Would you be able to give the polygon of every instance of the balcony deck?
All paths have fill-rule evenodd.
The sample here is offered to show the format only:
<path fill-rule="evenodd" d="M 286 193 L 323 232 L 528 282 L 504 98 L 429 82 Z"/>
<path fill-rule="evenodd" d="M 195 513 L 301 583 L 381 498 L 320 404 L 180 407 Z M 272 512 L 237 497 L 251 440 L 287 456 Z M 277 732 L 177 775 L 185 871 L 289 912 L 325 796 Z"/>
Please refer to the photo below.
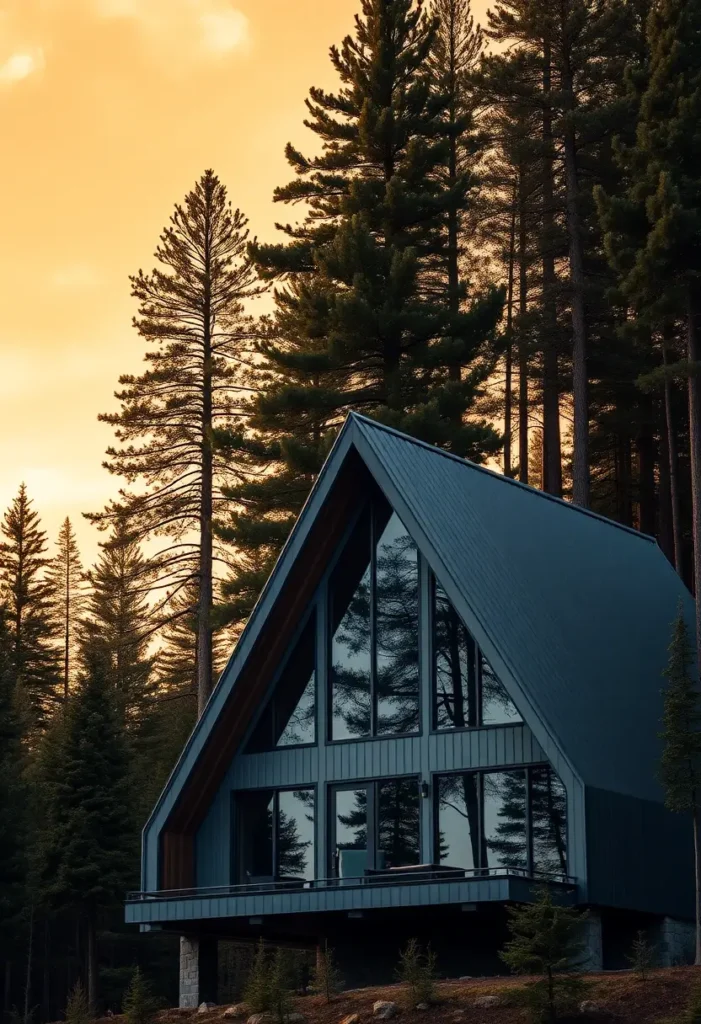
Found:
<path fill-rule="evenodd" d="M 577 888 L 576 880 L 565 876 L 539 877 L 520 869 L 497 868 L 488 870 L 452 872 L 444 877 L 435 872 L 409 872 L 396 877 L 388 877 L 388 873 L 360 877 L 321 879 L 303 882 L 267 882 L 245 885 L 149 892 L 131 892 L 127 897 L 125 918 L 127 923 L 167 925 L 171 923 L 218 919 L 358 911 L 433 905 L 526 902 L 530 901 L 534 885 L 545 882 L 555 888 L 563 902 L 574 902 Z"/>

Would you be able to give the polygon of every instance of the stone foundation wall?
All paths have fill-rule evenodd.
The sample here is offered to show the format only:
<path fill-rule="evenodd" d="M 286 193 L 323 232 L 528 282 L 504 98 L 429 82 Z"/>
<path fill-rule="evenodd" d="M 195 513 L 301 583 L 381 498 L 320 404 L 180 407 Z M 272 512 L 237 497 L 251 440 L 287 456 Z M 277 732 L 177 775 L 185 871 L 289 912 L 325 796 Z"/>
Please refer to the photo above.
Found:
<path fill-rule="evenodd" d="M 693 963 L 695 948 L 695 927 L 693 923 L 678 920 L 668 917 L 664 917 L 660 924 L 655 937 L 660 966 L 667 967 Z"/>
<path fill-rule="evenodd" d="M 584 941 L 583 952 L 578 965 L 581 970 L 589 972 L 603 971 L 602 923 L 600 914 L 592 909 L 582 924 L 582 937 Z"/>
<path fill-rule="evenodd" d="M 199 1005 L 199 990 L 200 986 L 199 971 L 199 940 L 195 938 L 189 938 L 181 935 L 180 942 L 179 1006 L 183 1008 L 194 1009 Z"/>

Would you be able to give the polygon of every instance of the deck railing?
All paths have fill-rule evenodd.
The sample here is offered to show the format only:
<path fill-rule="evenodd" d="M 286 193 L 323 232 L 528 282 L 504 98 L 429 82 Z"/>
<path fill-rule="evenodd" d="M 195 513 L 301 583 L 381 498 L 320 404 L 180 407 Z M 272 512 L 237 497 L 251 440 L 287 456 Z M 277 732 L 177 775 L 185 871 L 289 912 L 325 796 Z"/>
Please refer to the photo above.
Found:
<path fill-rule="evenodd" d="M 545 883 L 568 888 L 576 888 L 576 879 L 563 874 L 539 872 L 515 867 L 496 867 L 475 869 L 449 869 L 439 868 L 393 873 L 391 869 L 354 877 L 336 877 L 307 880 L 282 878 L 277 880 L 255 882 L 244 884 L 151 891 L 132 891 L 127 894 L 127 903 L 160 900 L 201 899 L 312 891 L 331 888 L 403 886 L 421 884 L 447 884 L 451 882 L 495 878 L 518 878 L 537 884 Z"/>

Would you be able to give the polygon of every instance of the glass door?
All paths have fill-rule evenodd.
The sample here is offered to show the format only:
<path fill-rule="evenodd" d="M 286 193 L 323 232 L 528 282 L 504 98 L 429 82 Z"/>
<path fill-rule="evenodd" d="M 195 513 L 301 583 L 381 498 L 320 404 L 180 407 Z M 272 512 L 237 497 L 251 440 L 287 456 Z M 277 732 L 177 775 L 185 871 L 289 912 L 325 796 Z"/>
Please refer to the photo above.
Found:
<path fill-rule="evenodd" d="M 374 865 L 373 830 L 369 825 L 373 820 L 373 784 L 333 788 L 331 795 L 331 840 L 330 844 L 331 860 L 331 873 L 335 877 L 348 879 L 362 877 L 366 869 Z"/>

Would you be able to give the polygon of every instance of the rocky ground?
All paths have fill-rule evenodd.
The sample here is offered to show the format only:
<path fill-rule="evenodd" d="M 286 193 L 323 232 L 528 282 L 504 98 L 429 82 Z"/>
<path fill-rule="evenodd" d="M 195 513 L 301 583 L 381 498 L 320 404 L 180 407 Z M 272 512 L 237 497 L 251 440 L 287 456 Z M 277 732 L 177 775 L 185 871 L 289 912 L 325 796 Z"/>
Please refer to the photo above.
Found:
<path fill-rule="evenodd" d="M 400 985 L 360 989 L 344 992 L 329 1004 L 316 995 L 294 999 L 294 1013 L 289 1024 L 370 1024 L 383 1018 L 375 1003 L 394 1003 L 394 1009 L 384 1011 L 404 1024 L 525 1024 L 527 1014 L 518 1004 L 518 990 L 524 986 L 524 979 L 497 979 L 491 978 L 444 982 L 438 984 L 439 1005 L 420 1010 L 412 1006 L 406 988 Z M 643 981 L 630 972 L 587 975 L 579 1021 L 584 1024 L 676 1024 L 686 1007 L 693 987 L 701 984 L 701 969 L 690 967 L 654 971 Z M 247 1024 L 249 1016 L 244 1005 L 233 1007 L 220 1006 L 197 1010 L 165 1010 L 158 1014 L 158 1024 L 181 1024 L 191 1020 L 191 1024 Z M 250 1024 L 275 1024 L 267 1016 Z M 120 1017 L 110 1017 L 110 1024 L 119 1024 Z"/>

